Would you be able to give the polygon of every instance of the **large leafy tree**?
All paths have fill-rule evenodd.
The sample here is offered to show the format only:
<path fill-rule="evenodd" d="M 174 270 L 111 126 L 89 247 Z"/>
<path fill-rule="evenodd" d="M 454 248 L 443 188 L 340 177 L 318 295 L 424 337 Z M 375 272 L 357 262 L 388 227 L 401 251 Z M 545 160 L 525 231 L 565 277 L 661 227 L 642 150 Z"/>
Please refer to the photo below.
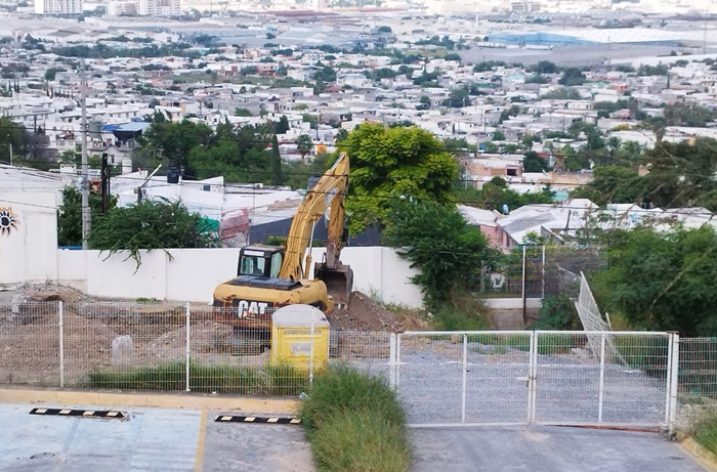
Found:
<path fill-rule="evenodd" d="M 641 196 L 644 191 L 643 186 L 643 181 L 636 171 L 628 167 L 614 166 L 602 166 L 595 168 L 593 174 L 593 181 L 589 184 L 575 190 L 571 195 L 575 198 L 587 198 L 599 205 L 604 205 L 608 203 L 626 203 L 639 202 Z"/>
<path fill-rule="evenodd" d="M 539 156 L 536 152 L 532 151 L 528 151 L 525 155 L 523 162 L 523 167 L 525 172 L 542 172 L 548 170 L 548 165 L 546 161 Z"/>
<path fill-rule="evenodd" d="M 489 252 L 486 240 L 478 228 L 470 227 L 453 205 L 444 205 L 434 201 L 413 202 L 406 200 L 400 200 L 392 206 L 390 223 L 386 227 L 385 238 L 388 243 L 401 248 L 400 254 L 411 262 L 421 272 L 413 279 L 422 289 L 426 303 L 429 307 L 437 307 L 454 297 L 455 293 L 467 290 L 480 274 L 481 261 L 485 259 Z"/>
<path fill-rule="evenodd" d="M 111 253 L 121 250 L 129 250 L 131 256 L 139 265 L 141 261 L 140 250 L 180 248 L 202 248 L 214 246 L 216 239 L 212 233 L 207 220 L 197 213 L 191 213 L 179 202 L 158 201 L 160 202 L 145 201 L 133 206 L 111 209 L 105 217 L 96 219 L 93 223 L 88 241 L 91 248 L 105 250 Z"/>
<path fill-rule="evenodd" d="M 186 165 L 190 151 L 200 145 L 208 144 L 213 134 L 211 128 L 204 124 L 197 124 L 187 120 L 177 123 L 166 120 L 161 115 L 157 114 L 152 125 L 143 135 L 141 143 L 151 148 L 160 155 L 166 157 L 172 164 Z"/>
<path fill-rule="evenodd" d="M 58 217 L 58 244 L 61 246 L 78 246 L 82 244 L 82 219 L 81 192 L 73 187 L 66 187 L 62 193 L 62 204 L 60 207 Z M 101 196 L 90 192 L 89 198 L 92 220 L 95 221 L 101 217 Z M 110 196 L 108 202 L 108 210 L 114 208 L 116 204 L 116 198 Z"/>
<path fill-rule="evenodd" d="M 717 181 L 713 178 L 717 171 L 717 140 L 701 138 L 691 141 L 685 141 L 678 143 L 661 142 L 642 156 L 641 162 L 650 173 L 639 175 L 632 167 L 612 165 L 595 167 L 593 182 L 575 191 L 572 195 L 590 198 L 597 203 L 634 203 L 663 208 L 673 208 L 701 206 L 713 211 L 717 211 Z"/>
<path fill-rule="evenodd" d="M 390 220 L 391 203 L 401 198 L 416 201 L 432 201 L 442 204 L 450 202 L 452 185 L 458 176 L 459 166 L 454 157 L 445 150 L 442 142 L 429 132 L 415 127 L 405 127 L 387 128 L 379 124 L 364 124 L 355 129 L 339 146 L 341 150 L 347 152 L 351 160 L 350 191 L 346 204 L 350 219 L 350 231 L 355 234 L 374 222 L 385 226 Z"/>
<path fill-rule="evenodd" d="M 642 228 L 631 231 L 615 231 L 608 236 L 609 249 L 608 268 L 595 276 L 592 285 L 603 310 L 613 313 L 622 313 L 634 327 L 651 330 L 676 330 L 687 336 L 717 336 L 717 291 L 713 288 L 717 277 L 717 235 L 712 227 L 708 226 L 691 230 L 679 229 L 667 232 L 659 232 L 649 228 Z"/>

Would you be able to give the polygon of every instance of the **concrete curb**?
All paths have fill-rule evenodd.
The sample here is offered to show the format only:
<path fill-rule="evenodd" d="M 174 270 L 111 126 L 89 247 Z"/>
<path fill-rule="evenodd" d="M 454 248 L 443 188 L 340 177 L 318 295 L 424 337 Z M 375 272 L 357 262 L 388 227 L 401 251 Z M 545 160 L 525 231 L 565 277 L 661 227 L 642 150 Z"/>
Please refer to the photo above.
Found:
<path fill-rule="evenodd" d="M 683 434 L 678 434 L 677 437 L 680 447 L 695 458 L 705 469 L 711 472 L 717 472 L 717 456 L 700 444 L 690 436 Z"/>
<path fill-rule="evenodd" d="M 183 409 L 233 411 L 257 413 L 269 413 L 287 415 L 295 415 L 299 408 L 299 400 L 276 398 L 242 397 L 236 396 L 217 396 L 201 394 L 183 393 L 149 393 L 145 392 L 129 393 L 123 393 L 108 391 L 99 391 L 42 389 L 6 388 L 0 388 L 0 403 L 53 404 L 59 406 L 77 405 L 90 406 L 137 407 Z"/>

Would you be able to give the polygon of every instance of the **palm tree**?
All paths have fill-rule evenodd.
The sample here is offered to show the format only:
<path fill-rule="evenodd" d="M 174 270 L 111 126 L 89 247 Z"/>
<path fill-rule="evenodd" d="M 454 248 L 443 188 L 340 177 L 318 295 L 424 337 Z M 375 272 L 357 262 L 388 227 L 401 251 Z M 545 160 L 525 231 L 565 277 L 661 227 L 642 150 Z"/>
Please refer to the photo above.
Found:
<path fill-rule="evenodd" d="M 313 147 L 313 142 L 310 136 L 305 134 L 301 134 L 296 140 L 297 150 L 301 155 L 302 163 L 304 163 L 305 157 L 311 150 Z"/>

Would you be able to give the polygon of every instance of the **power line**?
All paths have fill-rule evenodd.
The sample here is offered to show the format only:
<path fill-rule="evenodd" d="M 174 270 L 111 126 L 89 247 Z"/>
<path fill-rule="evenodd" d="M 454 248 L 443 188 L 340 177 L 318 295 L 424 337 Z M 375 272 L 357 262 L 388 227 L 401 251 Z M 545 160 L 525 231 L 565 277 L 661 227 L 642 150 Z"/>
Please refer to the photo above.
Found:
<path fill-rule="evenodd" d="M 594 208 L 584 208 L 567 205 L 562 205 L 546 203 L 544 204 L 529 204 L 519 208 L 531 207 L 537 209 L 561 209 L 568 210 L 590 214 L 619 213 L 621 215 L 632 213 L 638 213 L 652 215 L 658 218 L 663 217 L 667 218 L 673 215 L 700 216 L 705 217 L 709 215 L 710 219 L 717 214 L 710 212 L 704 212 L 686 211 L 683 209 L 653 209 L 635 208 L 627 210 L 622 210 L 596 207 Z M 1 200 L 0 201 L 7 203 L 37 207 L 55 210 L 60 210 L 59 206 L 53 206 L 33 204 L 15 201 Z M 205 210 L 222 210 L 222 207 L 200 206 L 192 205 L 192 209 Z M 277 212 L 270 210 L 265 212 L 250 213 L 249 216 L 273 216 Z M 484 203 L 479 201 L 465 201 L 455 203 L 459 205 L 471 206 L 471 204 L 479 204 Z M 356 198 L 360 199 L 373 200 L 375 197 L 367 196 L 353 195 L 346 198 Z M 402 200 L 400 196 L 396 195 L 386 196 L 395 201 Z M 315 192 L 313 193 L 334 196 L 338 194 L 331 192 Z M 249 207 L 238 207 L 229 211 L 247 209 Z M 173 203 L 182 203 L 181 199 Z M 630 205 L 630 203 L 618 204 L 621 205 Z M 273 204 L 269 204 L 265 206 L 270 206 Z"/>

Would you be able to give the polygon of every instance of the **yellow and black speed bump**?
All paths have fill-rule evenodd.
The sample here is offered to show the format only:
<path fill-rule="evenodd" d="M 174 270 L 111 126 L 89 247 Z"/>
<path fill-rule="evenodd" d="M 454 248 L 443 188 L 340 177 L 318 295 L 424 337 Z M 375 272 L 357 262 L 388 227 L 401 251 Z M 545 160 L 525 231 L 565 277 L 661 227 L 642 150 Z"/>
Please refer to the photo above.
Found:
<path fill-rule="evenodd" d="M 243 423 L 266 424 L 286 424 L 297 425 L 301 424 L 301 420 L 299 418 L 291 417 L 269 417 L 247 416 L 240 416 L 220 415 L 215 418 L 215 422 L 224 423 Z"/>
<path fill-rule="evenodd" d="M 48 408 L 33 408 L 30 412 L 31 415 L 56 416 L 65 416 L 76 417 L 93 418 L 116 419 L 125 419 L 129 416 L 124 412 L 112 410 L 92 410 L 70 409 Z"/>

